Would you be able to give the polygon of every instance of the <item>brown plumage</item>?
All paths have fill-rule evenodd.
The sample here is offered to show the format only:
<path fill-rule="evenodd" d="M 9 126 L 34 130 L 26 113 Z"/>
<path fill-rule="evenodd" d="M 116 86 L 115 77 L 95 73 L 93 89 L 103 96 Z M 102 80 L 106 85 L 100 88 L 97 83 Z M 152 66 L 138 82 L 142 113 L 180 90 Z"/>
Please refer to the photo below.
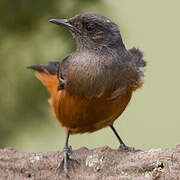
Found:
<path fill-rule="evenodd" d="M 49 102 L 53 109 L 57 118 L 61 125 L 67 129 L 67 138 L 65 146 L 65 150 L 66 156 L 64 156 L 62 163 L 67 164 L 69 157 L 67 150 L 69 134 L 93 132 L 105 127 L 110 126 L 117 137 L 123 149 L 129 149 L 123 142 L 113 127 L 113 123 L 123 112 L 130 101 L 133 91 L 141 87 L 143 83 L 142 79 L 143 75 L 141 68 L 146 65 L 141 52 L 135 48 L 128 50 L 127 51 L 124 45 L 117 25 L 112 22 L 104 16 L 93 14 L 81 14 L 67 20 L 62 20 L 52 19 L 50 22 L 67 27 L 71 32 L 77 43 L 77 50 L 62 61 L 60 62 L 51 62 L 46 66 L 38 65 L 28 67 L 43 73 L 45 74 L 36 73 L 36 77 L 46 86 L 51 95 Z M 64 167 L 66 174 L 68 173 L 66 165 Z"/>

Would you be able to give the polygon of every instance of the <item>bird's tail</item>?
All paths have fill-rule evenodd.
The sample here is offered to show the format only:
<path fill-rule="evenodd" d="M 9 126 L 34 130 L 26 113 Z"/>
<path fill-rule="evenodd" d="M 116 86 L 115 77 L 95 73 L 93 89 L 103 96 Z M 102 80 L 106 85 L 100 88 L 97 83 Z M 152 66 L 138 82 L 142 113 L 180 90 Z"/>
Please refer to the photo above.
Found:
<path fill-rule="evenodd" d="M 58 92 L 58 87 L 59 81 L 57 77 L 58 68 L 59 66 L 59 62 L 51 62 L 49 63 L 47 64 L 49 65 L 35 65 L 27 67 L 28 69 L 32 69 L 36 71 L 35 74 L 36 78 L 40 80 L 45 87 L 46 87 L 50 94 L 52 98 L 56 96 Z M 50 104 L 51 102 L 51 97 L 49 100 Z M 42 74 L 38 73 L 40 72 L 44 73 Z"/>

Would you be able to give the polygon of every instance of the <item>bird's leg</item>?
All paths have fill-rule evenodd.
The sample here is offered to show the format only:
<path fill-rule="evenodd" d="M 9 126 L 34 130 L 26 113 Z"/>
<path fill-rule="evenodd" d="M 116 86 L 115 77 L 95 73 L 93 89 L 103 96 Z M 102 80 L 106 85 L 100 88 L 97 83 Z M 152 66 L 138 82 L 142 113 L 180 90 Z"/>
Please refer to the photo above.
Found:
<path fill-rule="evenodd" d="M 58 169 L 59 169 L 63 168 L 67 177 L 69 177 L 68 173 L 68 169 L 69 169 L 71 164 L 70 163 L 69 161 L 75 161 L 78 165 L 79 163 L 77 160 L 73 159 L 70 158 L 70 156 L 72 152 L 72 147 L 70 146 L 68 146 L 68 142 L 70 134 L 70 132 L 71 131 L 67 130 L 67 134 L 64 148 L 63 152 L 63 156 L 62 159 L 59 164 L 57 168 Z"/>
<path fill-rule="evenodd" d="M 135 148 L 133 147 L 129 147 L 125 145 L 125 144 L 120 137 L 113 125 L 110 125 L 110 126 L 117 138 L 120 144 L 119 148 L 118 149 L 118 150 L 125 151 L 130 151 L 135 152 Z"/>

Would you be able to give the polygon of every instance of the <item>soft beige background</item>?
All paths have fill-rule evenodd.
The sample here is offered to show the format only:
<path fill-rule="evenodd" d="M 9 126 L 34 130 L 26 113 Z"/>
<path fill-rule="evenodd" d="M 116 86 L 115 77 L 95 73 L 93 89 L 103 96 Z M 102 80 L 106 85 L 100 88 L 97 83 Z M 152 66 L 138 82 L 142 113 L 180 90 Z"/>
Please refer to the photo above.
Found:
<path fill-rule="evenodd" d="M 119 25 L 125 43 L 127 48 L 137 47 L 144 51 L 144 56 L 148 63 L 145 73 L 144 81 L 145 81 L 143 88 L 134 93 L 132 100 L 126 110 L 120 118 L 116 121 L 115 125 L 120 135 L 127 145 L 142 149 L 174 147 L 178 144 L 180 144 L 180 94 L 179 96 L 180 88 L 180 5 L 180 1 L 176 0 L 169 1 L 161 0 L 153 0 L 149 1 L 145 0 L 138 0 L 134 1 L 130 0 L 103 0 L 103 2 L 107 7 L 105 11 L 103 9 L 94 7 L 88 8 L 83 11 L 88 12 L 95 12 L 107 16 Z M 64 147 L 65 136 L 58 126 L 55 119 L 51 114 L 50 110 L 47 105 L 48 117 L 51 120 L 42 127 L 39 127 L 41 134 L 32 130 L 35 128 L 32 126 L 27 127 L 27 134 L 23 132 L 23 136 L 21 136 L 21 132 L 18 132 L 16 136 L 7 144 L 19 150 L 30 151 L 37 151 L 60 150 Z M 113 148 L 118 148 L 118 142 L 110 128 L 107 128 L 92 134 L 88 134 L 72 136 L 70 138 L 70 143 L 74 149 L 84 146 L 91 148 L 107 145 Z M 63 43 L 62 39 L 58 40 Z"/>

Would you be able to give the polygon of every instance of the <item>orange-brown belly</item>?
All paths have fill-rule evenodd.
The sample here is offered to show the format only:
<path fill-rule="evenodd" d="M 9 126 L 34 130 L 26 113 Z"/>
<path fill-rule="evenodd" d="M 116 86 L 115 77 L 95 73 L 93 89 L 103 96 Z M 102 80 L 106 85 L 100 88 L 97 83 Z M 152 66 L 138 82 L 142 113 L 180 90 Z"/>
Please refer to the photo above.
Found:
<path fill-rule="evenodd" d="M 67 128 L 71 131 L 72 134 L 79 133 L 92 132 L 113 124 L 117 117 L 123 112 L 131 98 L 132 92 L 133 91 L 129 90 L 124 93 L 118 100 L 114 101 L 100 98 L 96 98 L 88 99 L 80 97 L 74 96 L 69 95 L 66 91 L 59 91 L 56 97 L 52 99 L 52 105 L 54 109 L 57 118 L 61 125 Z"/>

